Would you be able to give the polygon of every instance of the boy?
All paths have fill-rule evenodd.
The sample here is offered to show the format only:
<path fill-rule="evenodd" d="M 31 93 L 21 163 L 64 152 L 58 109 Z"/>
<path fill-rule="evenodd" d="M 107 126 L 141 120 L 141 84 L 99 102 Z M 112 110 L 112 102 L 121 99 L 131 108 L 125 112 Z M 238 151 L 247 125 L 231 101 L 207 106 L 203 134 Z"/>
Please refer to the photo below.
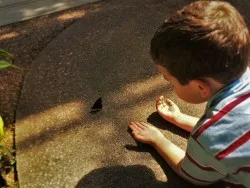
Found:
<path fill-rule="evenodd" d="M 136 122 L 131 122 L 129 126 L 135 139 L 144 143 L 152 145 L 161 155 L 177 174 L 192 183 L 198 185 L 209 185 L 221 180 L 225 182 L 228 187 L 250 187 L 250 76 L 250 72 L 248 68 L 249 32 L 247 27 L 243 19 L 236 9 L 232 7 L 229 3 L 216 1 L 197 1 L 187 6 L 173 14 L 168 20 L 163 23 L 157 31 L 151 42 L 151 55 L 159 71 L 169 83 L 173 84 L 175 92 L 179 98 L 187 102 L 196 104 L 208 101 L 204 114 L 200 119 L 192 117 L 182 113 L 173 101 L 160 97 L 156 104 L 156 108 L 159 114 L 166 120 L 191 133 L 187 146 L 187 150 L 184 151 L 172 143 L 156 128 L 148 123 Z"/>

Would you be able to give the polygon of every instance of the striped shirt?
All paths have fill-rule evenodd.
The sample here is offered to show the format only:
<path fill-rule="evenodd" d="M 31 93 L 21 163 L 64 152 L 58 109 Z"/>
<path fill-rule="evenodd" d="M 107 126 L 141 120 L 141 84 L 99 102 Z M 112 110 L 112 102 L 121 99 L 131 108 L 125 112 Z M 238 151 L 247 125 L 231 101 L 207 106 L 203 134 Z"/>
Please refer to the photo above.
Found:
<path fill-rule="evenodd" d="M 192 130 L 187 146 L 186 155 L 181 166 L 182 174 L 187 178 L 197 182 L 210 184 L 220 180 L 223 180 L 228 187 L 250 187 L 250 71 L 249 67 L 244 74 L 237 80 L 217 92 L 208 102 L 204 114 Z"/>

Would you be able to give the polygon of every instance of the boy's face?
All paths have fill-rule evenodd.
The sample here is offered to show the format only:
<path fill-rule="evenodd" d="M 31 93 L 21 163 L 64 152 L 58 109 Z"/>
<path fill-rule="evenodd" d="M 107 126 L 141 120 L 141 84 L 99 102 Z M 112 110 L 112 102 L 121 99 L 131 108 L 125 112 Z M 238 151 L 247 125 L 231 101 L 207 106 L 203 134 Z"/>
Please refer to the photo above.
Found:
<path fill-rule="evenodd" d="M 207 101 L 207 97 L 204 97 L 199 87 L 196 82 L 197 81 L 191 81 L 187 84 L 185 85 L 181 85 L 178 80 L 167 71 L 167 69 L 160 65 L 157 65 L 157 67 L 160 73 L 163 75 L 164 79 L 174 86 L 174 90 L 177 96 L 181 99 L 189 103 L 198 104 Z"/>

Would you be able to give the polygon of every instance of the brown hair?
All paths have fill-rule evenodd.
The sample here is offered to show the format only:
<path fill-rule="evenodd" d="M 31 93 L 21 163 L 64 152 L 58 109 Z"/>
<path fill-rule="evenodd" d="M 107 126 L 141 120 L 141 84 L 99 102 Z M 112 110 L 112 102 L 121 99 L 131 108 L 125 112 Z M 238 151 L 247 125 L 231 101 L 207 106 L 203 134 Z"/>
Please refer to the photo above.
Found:
<path fill-rule="evenodd" d="M 186 6 L 181 10 L 175 13 L 159 27 L 152 40 L 151 41 L 151 55 L 156 64 L 161 65 L 166 68 L 171 75 L 177 78 L 180 83 L 184 85 L 193 79 L 198 79 L 204 77 L 211 77 L 224 84 L 226 84 L 238 78 L 245 70 L 248 64 L 249 32 L 245 22 L 238 11 L 232 6 L 229 3 L 217 1 L 198 1 Z"/>

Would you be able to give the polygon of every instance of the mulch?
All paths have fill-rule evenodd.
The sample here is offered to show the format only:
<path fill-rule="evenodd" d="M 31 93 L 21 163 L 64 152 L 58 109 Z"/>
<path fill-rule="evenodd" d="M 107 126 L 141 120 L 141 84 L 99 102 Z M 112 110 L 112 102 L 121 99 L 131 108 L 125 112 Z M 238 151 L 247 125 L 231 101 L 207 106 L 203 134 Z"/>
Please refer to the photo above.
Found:
<path fill-rule="evenodd" d="M 21 72 L 19 69 L 11 68 L 2 69 L 0 72 L 0 112 L 5 124 L 5 136 L 0 142 L 0 144 L 10 149 L 14 149 L 15 147 L 14 137 L 15 129 L 15 116 L 16 110 L 21 93 L 22 87 L 24 81 L 25 75 L 29 70 L 32 63 L 40 53 L 47 45 L 51 41 L 60 33 L 76 21 L 82 18 L 87 14 L 97 11 L 105 2 L 100 2 L 82 6 L 75 8 L 44 16 L 0 27 L 0 48 L 12 53 L 15 57 L 12 63 L 25 70 Z M 3 181 L 0 177 L 0 184 L 2 188 L 5 183 L 10 187 L 14 187 L 17 180 L 17 175 L 14 168 L 7 175 L 3 175 Z"/>

